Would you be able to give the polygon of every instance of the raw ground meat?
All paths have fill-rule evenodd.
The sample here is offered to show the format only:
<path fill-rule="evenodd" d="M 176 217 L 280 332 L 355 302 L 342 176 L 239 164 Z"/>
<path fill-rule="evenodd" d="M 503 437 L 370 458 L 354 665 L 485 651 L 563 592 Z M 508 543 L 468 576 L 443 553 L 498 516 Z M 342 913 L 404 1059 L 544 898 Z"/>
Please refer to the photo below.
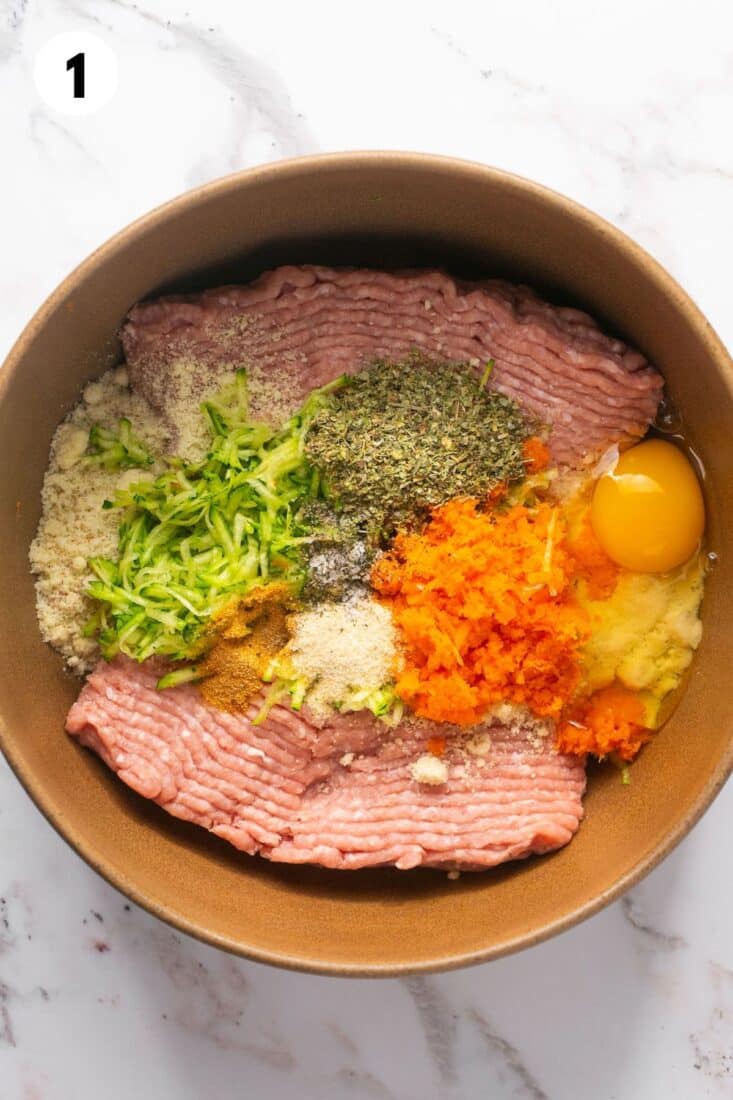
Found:
<path fill-rule="evenodd" d="M 212 289 L 200 294 L 159 299 L 134 306 L 122 329 L 122 339 L 133 386 L 164 414 L 176 376 L 171 368 L 182 360 L 194 363 L 197 372 L 213 371 L 223 362 L 279 374 L 297 402 L 310 390 L 344 373 L 353 373 L 374 357 L 396 359 L 416 349 L 430 357 L 472 362 L 479 372 L 489 358 L 496 360 L 491 385 L 517 399 L 525 409 L 551 428 L 550 443 L 557 462 L 572 464 L 601 452 L 609 444 L 640 438 L 655 415 L 664 381 L 639 352 L 604 334 L 589 316 L 575 309 L 553 306 L 539 299 L 529 288 L 492 280 L 479 283 L 460 282 L 441 272 L 388 273 L 367 269 L 336 269 L 308 265 L 277 268 L 247 286 Z"/>
<path fill-rule="evenodd" d="M 419 865 L 480 870 L 513 859 L 557 849 L 569 841 L 582 818 L 585 771 L 581 759 L 556 753 L 531 725 L 524 730 L 495 723 L 484 728 L 491 742 L 486 755 L 471 755 L 455 741 L 445 756 L 449 777 L 443 786 L 428 787 L 413 780 L 410 767 L 424 750 L 429 730 L 404 725 L 392 731 L 365 714 L 339 716 L 319 727 L 286 707 L 275 707 L 260 727 L 248 718 L 207 707 L 191 685 L 156 692 L 157 669 L 119 657 L 111 663 L 101 661 L 86 683 L 67 720 L 67 730 L 96 752 L 126 784 L 176 817 L 201 825 L 245 852 L 281 862 L 316 863 L 338 870 L 390 864 L 405 870 Z"/>

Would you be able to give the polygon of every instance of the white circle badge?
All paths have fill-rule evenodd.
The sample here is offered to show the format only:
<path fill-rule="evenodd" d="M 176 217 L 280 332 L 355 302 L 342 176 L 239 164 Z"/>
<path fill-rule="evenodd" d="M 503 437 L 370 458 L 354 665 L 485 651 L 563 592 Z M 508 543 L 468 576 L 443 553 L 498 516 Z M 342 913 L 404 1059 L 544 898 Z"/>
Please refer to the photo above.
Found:
<path fill-rule="evenodd" d="M 109 102 L 118 84 L 118 64 L 114 53 L 106 41 L 90 32 L 79 30 L 61 33 L 47 41 L 38 52 L 34 67 L 34 80 L 40 96 L 53 109 L 69 115 L 90 115 Z"/>

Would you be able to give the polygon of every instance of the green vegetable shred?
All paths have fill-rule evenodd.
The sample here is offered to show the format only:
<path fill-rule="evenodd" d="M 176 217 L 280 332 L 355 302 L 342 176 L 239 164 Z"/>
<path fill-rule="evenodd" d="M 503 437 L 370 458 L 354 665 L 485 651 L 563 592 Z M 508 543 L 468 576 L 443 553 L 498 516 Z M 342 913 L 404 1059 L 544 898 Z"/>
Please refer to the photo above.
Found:
<path fill-rule="evenodd" d="M 92 427 L 89 434 L 88 453 L 83 457 L 83 462 L 90 465 L 95 464 L 101 465 L 110 470 L 121 469 L 144 468 L 153 464 L 153 457 L 137 437 L 133 434 L 130 419 L 122 418 L 119 422 L 117 434 L 96 424 Z"/>
<path fill-rule="evenodd" d="M 309 535 L 299 511 L 304 500 L 318 490 L 318 482 L 304 456 L 304 435 L 335 384 L 313 392 L 302 407 L 279 431 L 249 420 L 246 372 L 240 369 L 233 383 L 201 407 L 212 437 L 207 458 L 195 464 L 169 458 L 167 470 L 154 480 L 139 482 L 117 493 L 113 505 L 122 510 L 118 560 L 89 559 L 96 578 L 88 589 L 98 608 L 86 632 L 98 634 L 102 653 L 108 660 L 120 651 L 140 661 L 155 655 L 177 660 L 195 657 L 206 645 L 206 625 L 232 601 L 256 587 L 276 580 L 289 582 L 296 591 L 304 580 L 300 546 Z M 119 438 L 112 440 L 97 432 L 98 460 L 123 466 L 144 464 L 130 429 L 121 425 Z"/>

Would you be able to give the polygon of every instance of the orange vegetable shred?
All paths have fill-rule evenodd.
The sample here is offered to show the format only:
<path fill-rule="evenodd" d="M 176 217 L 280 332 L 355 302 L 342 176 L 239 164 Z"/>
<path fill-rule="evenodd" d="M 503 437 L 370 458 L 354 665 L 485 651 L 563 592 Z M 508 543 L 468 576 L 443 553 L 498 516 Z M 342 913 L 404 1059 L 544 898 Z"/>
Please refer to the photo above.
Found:
<path fill-rule="evenodd" d="M 497 504 L 507 495 L 508 487 L 506 481 L 500 482 L 489 491 L 487 501 L 492 504 Z"/>
<path fill-rule="evenodd" d="M 652 733 L 644 725 L 644 715 L 643 704 L 636 693 L 618 684 L 613 684 L 596 692 L 570 709 L 557 734 L 556 745 L 560 752 L 581 755 L 589 753 L 602 757 L 614 752 L 623 761 L 631 761 L 636 756 L 643 744 L 650 740 Z"/>
<path fill-rule="evenodd" d="M 571 581 L 576 566 L 567 546 L 565 521 L 560 508 L 543 503 L 532 509 L 517 505 L 502 513 L 481 511 L 476 500 L 457 499 L 435 509 L 426 528 L 420 534 L 398 534 L 392 550 L 377 561 L 371 575 L 374 588 L 390 606 L 405 648 L 405 663 L 395 689 L 419 716 L 466 726 L 478 722 L 492 704 L 503 701 L 527 705 L 538 715 L 557 718 L 576 692 L 580 678 L 579 651 L 589 632 L 589 618 L 574 599 Z"/>
<path fill-rule="evenodd" d="M 616 588 L 619 575 L 619 568 L 605 552 L 596 538 L 590 523 L 587 512 L 582 520 L 578 531 L 569 542 L 569 550 L 574 559 L 577 573 L 586 580 L 588 596 L 592 599 L 604 600 L 611 596 Z"/>
<path fill-rule="evenodd" d="M 523 455 L 525 462 L 525 467 L 528 474 L 536 474 L 547 468 L 550 458 L 550 452 L 548 448 L 545 444 L 539 437 L 534 436 L 527 439 L 523 446 Z"/>

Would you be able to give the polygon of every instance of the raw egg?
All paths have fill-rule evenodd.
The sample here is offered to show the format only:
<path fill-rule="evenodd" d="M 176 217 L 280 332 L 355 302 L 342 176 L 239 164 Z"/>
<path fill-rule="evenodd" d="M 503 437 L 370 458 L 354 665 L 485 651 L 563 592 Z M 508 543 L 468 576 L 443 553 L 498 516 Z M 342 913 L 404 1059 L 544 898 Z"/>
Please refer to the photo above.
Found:
<path fill-rule="evenodd" d="M 697 550 L 703 533 L 705 518 L 703 497 L 696 474 L 683 452 L 669 442 L 653 439 L 631 447 L 619 457 L 614 467 L 599 479 L 595 488 L 591 508 L 591 523 L 598 542 L 614 562 L 629 570 L 645 573 L 665 573 L 687 561 Z"/>

